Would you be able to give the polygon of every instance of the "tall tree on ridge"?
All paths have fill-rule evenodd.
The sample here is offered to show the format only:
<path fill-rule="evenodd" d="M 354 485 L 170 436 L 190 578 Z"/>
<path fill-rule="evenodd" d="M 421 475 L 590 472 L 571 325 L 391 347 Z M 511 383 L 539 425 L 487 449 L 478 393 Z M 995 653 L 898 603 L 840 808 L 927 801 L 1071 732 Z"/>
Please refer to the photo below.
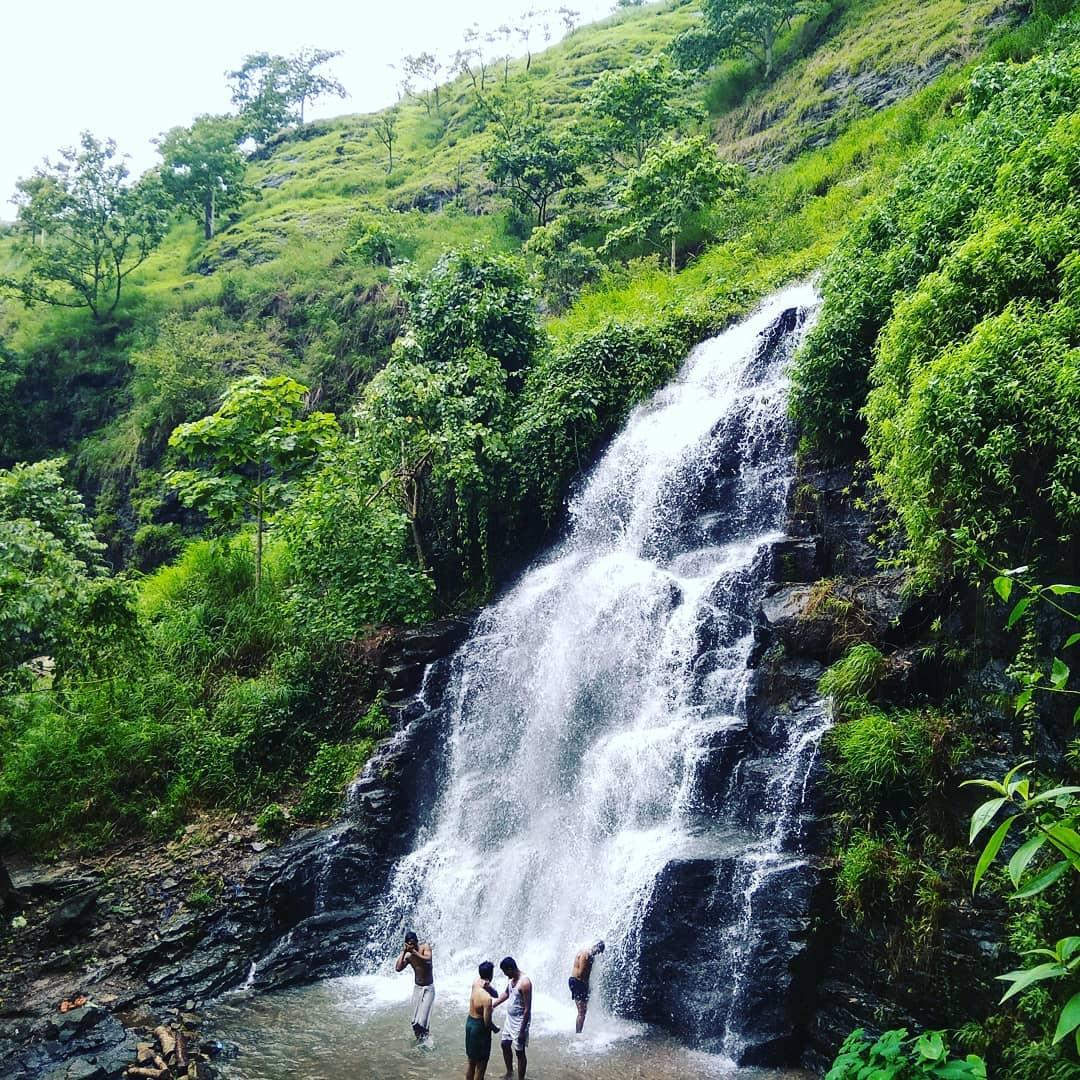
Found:
<path fill-rule="evenodd" d="M 176 127 L 165 133 L 157 142 L 163 159 L 161 174 L 164 187 L 179 205 L 203 222 L 205 240 L 213 238 L 217 215 L 236 206 L 244 197 L 244 160 L 236 144 L 241 122 L 231 117 L 203 115 L 197 118 L 190 127 Z"/>

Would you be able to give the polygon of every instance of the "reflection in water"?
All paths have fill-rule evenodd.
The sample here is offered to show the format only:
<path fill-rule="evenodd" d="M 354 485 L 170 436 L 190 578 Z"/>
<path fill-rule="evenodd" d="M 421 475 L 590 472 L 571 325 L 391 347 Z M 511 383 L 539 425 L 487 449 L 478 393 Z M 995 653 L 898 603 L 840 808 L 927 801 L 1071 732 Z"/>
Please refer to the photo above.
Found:
<path fill-rule="evenodd" d="M 437 998 L 432 1017 L 432 1036 L 420 1047 L 412 1038 L 409 1021 L 410 975 L 342 978 L 268 996 L 237 995 L 220 1003 L 211 1018 L 214 1035 L 237 1045 L 241 1053 L 220 1067 L 227 1080 L 459 1080 L 464 1073 L 463 1035 L 469 982 L 466 972 L 440 982 L 437 969 Z M 645 1026 L 616 1019 L 597 1007 L 591 1007 L 583 1034 L 573 1035 L 575 1011 L 569 997 L 551 997 L 537 990 L 529 1055 L 528 1077 L 538 1080 L 793 1080 L 808 1075 L 788 1070 L 735 1069 L 725 1058 L 700 1053 Z M 493 1080 L 503 1075 L 502 1060 L 496 1041 L 487 1074 Z M 496 1011 L 497 1024 L 504 1010 Z"/>

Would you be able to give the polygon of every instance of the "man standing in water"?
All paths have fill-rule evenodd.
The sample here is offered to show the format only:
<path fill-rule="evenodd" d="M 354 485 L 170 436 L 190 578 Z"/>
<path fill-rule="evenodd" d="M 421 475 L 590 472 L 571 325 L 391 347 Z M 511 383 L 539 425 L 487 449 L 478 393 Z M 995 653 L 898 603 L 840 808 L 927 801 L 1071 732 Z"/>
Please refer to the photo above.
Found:
<path fill-rule="evenodd" d="M 509 1001 L 501 1039 L 501 1047 L 506 1067 L 506 1077 L 513 1077 L 513 1062 L 512 1051 L 517 1057 L 517 1080 L 525 1080 L 527 1064 L 526 1051 L 531 1020 L 532 986 L 531 980 L 519 969 L 513 957 L 507 956 L 500 962 L 500 969 L 510 980 L 504 993 L 494 1001 L 493 1008 Z"/>
<path fill-rule="evenodd" d="M 590 977 L 595 958 L 604 952 L 605 944 L 601 939 L 590 949 L 582 949 L 576 954 L 569 980 L 569 987 L 572 999 L 577 1005 L 576 1033 L 580 1033 L 584 1025 L 590 993 Z"/>
<path fill-rule="evenodd" d="M 429 1019 L 434 999 L 432 952 L 430 944 L 419 942 L 416 934 L 411 931 L 405 934 L 403 950 L 395 965 L 395 970 L 399 973 L 409 966 L 413 969 L 415 982 L 412 1000 L 413 1011 L 412 1026 L 417 1040 L 423 1039 L 428 1033 Z"/>
<path fill-rule="evenodd" d="M 491 1034 L 499 1030 L 492 1022 L 493 998 L 497 995 L 490 982 L 494 969 L 493 962 L 485 961 L 478 966 L 479 978 L 474 981 L 471 990 L 468 1016 L 465 1029 L 465 1046 L 467 1058 L 466 1080 L 484 1080 L 491 1049 Z"/>

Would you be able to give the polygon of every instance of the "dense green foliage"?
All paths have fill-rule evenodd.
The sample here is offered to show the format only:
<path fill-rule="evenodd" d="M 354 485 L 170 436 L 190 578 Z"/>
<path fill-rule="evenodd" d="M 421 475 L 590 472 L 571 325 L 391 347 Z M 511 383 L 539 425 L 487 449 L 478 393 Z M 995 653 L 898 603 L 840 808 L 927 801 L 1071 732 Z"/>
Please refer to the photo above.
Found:
<path fill-rule="evenodd" d="M 916 1080 L 933 1077 L 942 1080 L 987 1080 L 986 1064 L 977 1055 L 967 1055 L 964 1059 L 950 1058 L 948 1045 L 941 1032 L 927 1032 L 910 1038 L 904 1029 L 887 1031 L 876 1040 L 868 1038 L 862 1029 L 857 1029 L 848 1037 L 824 1080 Z"/>
<path fill-rule="evenodd" d="M 964 124 L 920 155 L 890 194 L 860 223 L 830 261 L 823 284 L 827 305 L 796 370 L 795 412 L 809 440 L 834 453 L 850 452 L 864 432 L 877 479 L 897 512 L 917 562 L 931 572 L 951 563 L 956 549 L 945 541 L 958 529 L 987 550 L 1007 550 L 1020 559 L 1068 560 L 1075 556 L 1075 527 L 1080 509 L 1080 452 L 1074 420 L 1080 407 L 1075 262 L 1080 54 L 1074 30 L 1062 31 L 1050 52 L 1021 65 L 993 64 L 977 70 L 964 96 Z"/>

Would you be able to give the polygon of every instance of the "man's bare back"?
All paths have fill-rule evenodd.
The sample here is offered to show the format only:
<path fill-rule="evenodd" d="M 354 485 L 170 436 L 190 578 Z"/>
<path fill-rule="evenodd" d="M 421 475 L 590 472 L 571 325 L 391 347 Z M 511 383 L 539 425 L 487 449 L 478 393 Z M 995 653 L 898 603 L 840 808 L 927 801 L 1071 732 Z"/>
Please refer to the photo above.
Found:
<path fill-rule="evenodd" d="M 489 988 L 491 983 L 481 979 L 476 979 L 472 985 L 469 1007 L 469 1016 L 490 1023 L 492 1007 L 493 996 Z"/>

